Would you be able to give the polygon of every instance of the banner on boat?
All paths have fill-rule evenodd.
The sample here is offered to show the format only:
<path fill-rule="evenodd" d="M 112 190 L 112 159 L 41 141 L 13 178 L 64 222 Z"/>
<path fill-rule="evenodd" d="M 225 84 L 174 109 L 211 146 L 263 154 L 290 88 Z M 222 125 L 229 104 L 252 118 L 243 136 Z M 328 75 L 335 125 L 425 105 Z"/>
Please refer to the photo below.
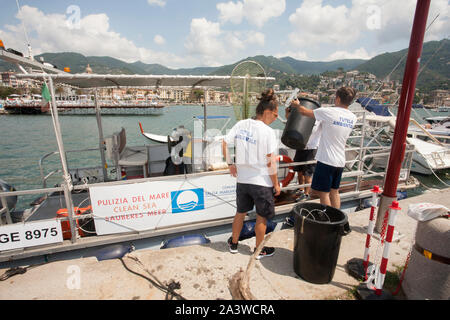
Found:
<path fill-rule="evenodd" d="M 236 212 L 236 179 L 228 174 L 185 179 L 183 178 L 164 181 L 157 181 L 117 186 L 93 187 L 89 189 L 96 230 L 97 235 L 101 235 L 139 231 L 153 230 L 158 228 L 230 217 L 234 216 Z"/>

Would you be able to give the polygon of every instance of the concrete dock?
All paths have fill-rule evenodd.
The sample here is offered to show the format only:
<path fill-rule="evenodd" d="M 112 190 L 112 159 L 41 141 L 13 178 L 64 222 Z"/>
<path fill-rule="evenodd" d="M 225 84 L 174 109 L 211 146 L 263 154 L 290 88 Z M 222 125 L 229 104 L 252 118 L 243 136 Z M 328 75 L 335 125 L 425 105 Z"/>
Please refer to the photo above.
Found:
<path fill-rule="evenodd" d="M 166 295 L 147 280 L 128 271 L 119 259 L 102 261 L 91 258 L 54 262 L 32 268 L 25 273 L 0 282 L 0 299 L 39 300 L 61 299 L 68 300 L 164 300 Z M 123 261 L 129 269 L 168 285 L 172 280 L 179 283 L 181 288 L 175 291 L 189 300 L 199 300 L 234 299 L 230 289 L 230 281 L 241 269 L 246 270 L 253 252 L 255 238 L 239 242 L 239 254 L 230 254 L 226 242 L 156 251 L 146 250 L 132 252 L 124 257 Z M 370 209 L 348 214 L 352 232 L 343 237 L 334 278 L 330 284 L 316 285 L 304 281 L 294 272 L 293 265 L 294 230 L 290 228 L 274 232 L 267 244 L 276 248 L 275 256 L 256 261 L 250 277 L 249 288 L 253 296 L 259 300 L 315 300 L 344 299 L 348 292 L 359 285 L 359 281 L 349 275 L 345 267 L 347 261 L 353 258 L 363 258 Z M 400 239 L 392 244 L 389 258 L 388 271 L 393 271 L 404 265 L 411 246 L 413 244 L 417 221 L 406 215 L 410 203 L 436 203 L 450 208 L 450 189 L 430 191 L 419 196 L 398 201 L 402 209 L 397 218 L 395 230 L 399 232 Z M 376 258 L 379 241 L 372 239 L 371 256 Z M 8 270 L 0 269 L 0 276 Z M 380 248 L 379 257 L 383 254 Z"/>

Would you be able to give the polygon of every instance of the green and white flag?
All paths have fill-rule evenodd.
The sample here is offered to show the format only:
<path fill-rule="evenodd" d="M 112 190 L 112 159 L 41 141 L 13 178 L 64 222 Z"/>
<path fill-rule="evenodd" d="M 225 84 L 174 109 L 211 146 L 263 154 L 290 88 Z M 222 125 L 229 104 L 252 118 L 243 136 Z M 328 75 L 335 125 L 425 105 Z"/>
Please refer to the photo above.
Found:
<path fill-rule="evenodd" d="M 42 88 L 42 97 L 44 101 L 45 99 L 46 103 L 50 102 L 51 98 L 51 96 L 48 88 L 46 84 L 45 82 Z"/>
<path fill-rule="evenodd" d="M 48 88 L 45 82 L 42 88 L 42 97 L 41 108 L 46 108 L 46 110 L 42 110 L 43 112 L 48 111 L 49 107 L 49 103 L 51 99 L 51 96 Z"/>

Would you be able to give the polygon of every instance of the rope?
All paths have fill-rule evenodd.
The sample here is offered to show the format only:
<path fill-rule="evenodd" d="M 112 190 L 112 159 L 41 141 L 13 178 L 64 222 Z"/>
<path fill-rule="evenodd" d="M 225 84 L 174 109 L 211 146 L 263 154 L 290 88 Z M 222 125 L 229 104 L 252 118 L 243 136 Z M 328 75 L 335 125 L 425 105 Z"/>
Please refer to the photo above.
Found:
<path fill-rule="evenodd" d="M 126 264 L 123 258 L 119 258 L 123 265 L 125 269 L 131 273 L 144 279 L 148 281 L 157 288 L 162 291 L 166 293 L 165 300 L 171 300 L 175 297 L 179 300 L 187 300 L 182 296 L 174 291 L 181 288 L 180 283 L 172 280 L 167 286 L 163 284 L 144 267 L 144 270 L 151 276 L 156 279 L 152 279 L 144 275 L 134 271 L 129 268 Z M 128 257 L 131 259 L 143 266 L 142 262 L 138 258 L 132 257 Z"/>
<path fill-rule="evenodd" d="M 5 281 L 10 278 L 17 275 L 24 274 L 29 270 L 33 268 L 47 264 L 47 262 L 43 263 L 30 266 L 24 267 L 16 267 L 8 269 L 1 277 L 0 275 L 0 281 Z"/>

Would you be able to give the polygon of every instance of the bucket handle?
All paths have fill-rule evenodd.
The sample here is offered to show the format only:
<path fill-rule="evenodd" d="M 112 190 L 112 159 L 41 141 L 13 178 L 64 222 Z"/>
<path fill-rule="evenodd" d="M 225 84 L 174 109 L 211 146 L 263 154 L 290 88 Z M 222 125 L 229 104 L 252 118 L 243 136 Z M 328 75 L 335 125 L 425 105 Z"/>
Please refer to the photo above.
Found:
<path fill-rule="evenodd" d="M 348 222 L 345 223 L 345 224 L 341 226 L 341 228 L 340 232 L 342 236 L 346 236 L 347 235 L 352 231 Z"/>

